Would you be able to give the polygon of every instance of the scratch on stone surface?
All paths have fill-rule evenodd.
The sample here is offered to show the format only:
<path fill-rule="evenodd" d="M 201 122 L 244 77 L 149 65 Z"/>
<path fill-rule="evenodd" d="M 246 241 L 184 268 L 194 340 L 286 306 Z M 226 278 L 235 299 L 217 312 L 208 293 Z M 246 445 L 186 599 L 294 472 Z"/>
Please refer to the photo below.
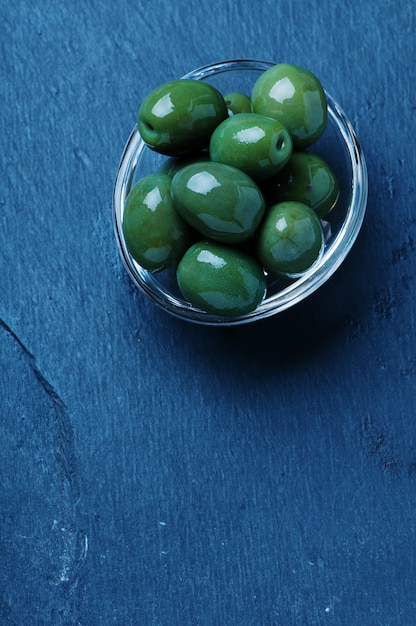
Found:
<path fill-rule="evenodd" d="M 416 465 L 415 454 L 413 448 L 407 450 L 399 449 L 396 442 L 382 425 L 378 424 L 375 418 L 371 416 L 366 416 L 362 423 L 362 433 L 361 433 L 365 454 L 371 458 L 380 470 L 395 478 L 402 478 L 406 476 L 411 480 L 416 480 Z"/>
<path fill-rule="evenodd" d="M 61 567 L 58 578 L 59 582 L 64 583 L 71 583 L 71 570 L 73 569 L 74 555 L 78 555 L 78 562 L 85 560 L 88 550 L 88 540 L 87 535 L 80 536 L 79 531 L 75 528 L 68 528 L 62 527 L 60 529 L 64 542 L 64 549 L 62 552 L 60 560 L 61 564 Z M 76 581 L 74 585 L 76 587 Z"/>
<path fill-rule="evenodd" d="M 27 358 L 29 360 L 30 366 L 37 378 L 44 388 L 47 393 L 52 399 L 56 403 L 63 407 L 64 405 L 58 395 L 53 389 L 46 379 L 44 378 L 39 370 L 36 365 L 35 359 L 33 355 L 14 332 L 8 325 L 4 320 L 0 319 L 0 327 L 10 336 L 17 342 L 21 349 L 23 353 Z"/>
<path fill-rule="evenodd" d="M 89 168 L 93 165 L 90 158 L 88 154 L 84 149 L 80 148 L 74 148 L 74 153 L 77 159 L 85 166 Z"/>
<path fill-rule="evenodd" d="M 400 465 L 397 459 L 395 447 L 391 439 L 383 428 L 376 424 L 374 418 L 368 416 L 363 420 L 362 429 L 362 434 L 364 445 L 366 449 L 366 453 L 373 459 L 381 470 L 394 476 L 400 475 Z"/>
<path fill-rule="evenodd" d="M 393 295 L 388 287 L 384 287 L 376 291 L 375 291 L 373 299 L 374 299 L 374 309 L 375 313 L 379 318 L 384 320 L 391 319 L 394 315 L 396 308 L 396 303 L 395 299 Z"/>
<path fill-rule="evenodd" d="M 30 367 L 43 389 L 52 402 L 58 433 L 59 448 L 56 457 L 76 499 L 79 497 L 79 486 L 76 473 L 76 460 L 74 452 L 72 448 L 72 428 L 69 420 L 67 416 L 67 410 L 65 405 L 59 395 L 37 367 L 35 357 L 28 349 L 10 327 L 0 318 L 0 327 L 10 336 L 16 341 L 28 361 Z"/>
<path fill-rule="evenodd" d="M 50 408 L 50 413 L 55 432 L 52 432 L 55 450 L 52 450 L 59 472 L 57 476 L 60 495 L 58 502 L 59 508 L 58 514 L 51 525 L 49 539 L 52 550 L 56 550 L 56 574 L 54 578 L 55 585 L 60 588 L 62 608 L 64 612 L 69 611 L 68 603 L 70 599 L 71 591 L 77 586 L 80 567 L 85 559 L 88 551 L 88 539 L 86 533 L 82 531 L 77 522 L 78 511 L 77 507 L 80 495 L 80 488 L 76 456 L 74 446 L 72 425 L 64 402 L 50 383 L 41 372 L 38 367 L 34 356 L 17 335 L 4 320 L 0 319 L 0 327 L 15 343 L 45 395 Z M 49 427 L 45 421 L 45 428 Z M 53 561 L 50 566 L 55 567 Z M 76 619 L 74 615 L 74 624 Z"/>
<path fill-rule="evenodd" d="M 383 167 L 382 170 L 382 179 L 385 185 L 387 192 L 389 198 L 392 199 L 394 195 L 394 178 L 392 174 L 387 172 Z"/>
<path fill-rule="evenodd" d="M 407 232 L 406 239 L 393 249 L 392 263 L 395 264 L 402 262 L 408 262 L 409 256 L 414 254 L 415 244 L 413 237 Z"/>

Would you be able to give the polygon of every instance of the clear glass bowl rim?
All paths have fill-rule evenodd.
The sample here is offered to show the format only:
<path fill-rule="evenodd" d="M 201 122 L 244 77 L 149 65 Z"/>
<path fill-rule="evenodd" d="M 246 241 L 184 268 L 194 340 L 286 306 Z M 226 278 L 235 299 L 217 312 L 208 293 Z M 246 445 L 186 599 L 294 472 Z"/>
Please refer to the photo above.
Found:
<path fill-rule="evenodd" d="M 368 180 L 366 162 L 360 143 L 353 127 L 340 105 L 325 91 L 327 100 L 329 117 L 343 138 L 350 162 L 352 172 L 350 201 L 346 211 L 346 217 L 338 233 L 317 263 L 299 278 L 278 292 L 268 297 L 253 311 L 244 315 L 233 317 L 226 317 L 211 315 L 200 310 L 166 292 L 157 279 L 157 275 L 143 269 L 134 262 L 127 250 L 122 231 L 122 218 L 124 205 L 140 155 L 146 147 L 135 125 L 132 130 L 122 154 L 115 180 L 112 205 L 114 229 L 120 254 L 125 267 L 136 286 L 152 300 L 170 314 L 185 320 L 205 325 L 218 326 L 227 326 L 247 323 L 267 318 L 291 307 L 303 300 L 314 292 L 334 274 L 349 253 L 360 231 L 365 215 L 368 192 Z M 237 70 L 265 71 L 276 64 L 275 62 L 249 59 L 236 59 L 211 64 L 200 67 L 182 76 L 185 79 L 201 80 L 215 74 Z"/>

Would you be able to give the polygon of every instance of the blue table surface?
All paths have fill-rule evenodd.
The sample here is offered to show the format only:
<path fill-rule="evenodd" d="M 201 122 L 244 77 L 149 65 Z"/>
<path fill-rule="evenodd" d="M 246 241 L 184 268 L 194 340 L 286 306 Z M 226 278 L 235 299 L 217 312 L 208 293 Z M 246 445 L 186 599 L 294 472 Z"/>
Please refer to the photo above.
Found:
<path fill-rule="evenodd" d="M 0 5 L 1 82 L 0 288 L 0 621 L 1 625 L 239 626 L 322 625 L 414 626 L 416 622 L 416 429 L 415 274 L 416 4 L 389 1 L 301 0 L 245 2 L 142 0 L 138 2 L 15 0 Z M 207 63 L 236 58 L 250 58 L 298 64 L 313 71 L 346 112 L 359 136 L 366 158 L 370 185 L 367 212 L 360 235 L 344 264 L 321 289 L 294 308 L 259 323 L 221 329 L 189 324 L 167 314 L 134 287 L 119 257 L 112 221 L 112 191 L 120 156 L 135 121 L 139 102 L 152 88 Z"/>

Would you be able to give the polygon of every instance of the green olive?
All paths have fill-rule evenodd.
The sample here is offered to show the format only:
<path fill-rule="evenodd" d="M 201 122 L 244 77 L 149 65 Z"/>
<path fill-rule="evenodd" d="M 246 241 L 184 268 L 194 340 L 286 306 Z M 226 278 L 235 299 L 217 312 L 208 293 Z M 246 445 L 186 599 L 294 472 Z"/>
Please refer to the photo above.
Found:
<path fill-rule="evenodd" d="M 170 267 L 175 267 L 185 251 L 195 239 L 192 229 L 175 210 L 170 192 L 171 188 L 171 177 L 165 174 L 150 174 L 136 183 L 128 194 L 125 204 L 122 223 L 122 228 L 127 248 L 132 257 L 145 269 L 152 271 L 158 271 Z"/>
<path fill-rule="evenodd" d="M 214 240 L 226 243 L 236 243 L 248 239 L 254 232 L 260 223 L 265 209 L 265 202 L 262 194 L 256 183 L 242 171 L 225 164 L 213 162 L 197 162 L 181 168 L 173 177 L 171 189 L 175 207 L 180 214 L 190 225 L 204 236 Z"/>
<path fill-rule="evenodd" d="M 254 84 L 251 95 L 252 105 L 254 112 L 269 116 L 281 121 L 292 134 L 293 144 L 295 148 L 305 147 L 315 142 L 325 130 L 327 122 L 327 104 L 324 90 L 320 82 L 313 73 L 301 67 L 288 64 L 277 64 L 261 74 Z"/>
<path fill-rule="evenodd" d="M 314 210 L 318 217 L 322 218 L 330 212 L 336 204 L 339 196 L 339 183 L 334 173 L 328 164 L 319 156 L 311 152 L 301 151 L 296 151 L 281 171 L 274 177 L 264 182 L 261 186 L 268 206 L 287 200 L 302 202 Z"/>
<path fill-rule="evenodd" d="M 210 160 L 227 164 L 246 172 L 254 180 L 259 181 L 269 178 L 277 173 L 288 161 L 292 153 L 292 141 L 290 133 L 279 121 L 266 116 L 253 113 L 240 113 L 228 118 L 219 124 L 212 134 L 209 146 Z"/>
<path fill-rule="evenodd" d="M 250 256 L 230 246 L 211 241 L 202 241 L 195 244 L 186 251 L 177 268 L 177 280 L 182 295 L 194 306 L 210 314 L 229 317 L 242 315 L 254 310 L 264 298 L 266 290 L 266 279 L 262 268 L 258 262 Z"/>
<path fill-rule="evenodd" d="M 266 270 L 275 276 L 292 277 L 300 275 L 310 268 L 319 257 L 323 249 L 324 241 L 323 229 L 319 219 L 314 211 L 302 203 L 286 201 L 272 206 L 267 213 L 259 232 L 257 247 L 257 255 Z"/>
<path fill-rule="evenodd" d="M 243 93 L 239 92 L 231 92 L 223 96 L 227 106 L 228 112 L 230 116 L 239 113 L 245 113 L 252 112 L 251 100 L 249 96 Z"/>
<path fill-rule="evenodd" d="M 143 101 L 138 112 L 138 130 L 144 142 L 155 151 L 170 156 L 178 156 L 191 153 L 206 148 L 209 143 L 210 136 L 217 125 L 228 116 L 228 110 L 223 97 L 219 91 L 209 83 L 190 79 L 180 79 L 163 84 L 151 92 Z"/>

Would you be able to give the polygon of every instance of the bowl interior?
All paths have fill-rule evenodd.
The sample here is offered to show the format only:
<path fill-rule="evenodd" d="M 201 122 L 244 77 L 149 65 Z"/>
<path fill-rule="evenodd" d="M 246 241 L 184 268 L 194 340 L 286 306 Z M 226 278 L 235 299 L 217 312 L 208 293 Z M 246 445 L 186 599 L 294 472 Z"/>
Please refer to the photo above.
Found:
<path fill-rule="evenodd" d="M 198 323 L 213 325 L 227 325 L 247 323 L 273 315 L 294 305 L 318 289 L 336 270 L 348 254 L 359 232 L 365 213 L 367 198 L 367 175 L 364 157 L 357 137 L 346 115 L 330 94 L 326 93 L 328 105 L 328 125 L 322 137 L 308 149 L 324 158 L 333 170 L 338 179 L 340 187 L 339 201 L 323 222 L 325 237 L 325 248 L 322 256 L 314 266 L 300 277 L 291 281 L 269 278 L 266 299 L 251 313 L 233 318 L 210 315 L 192 306 L 184 300 L 178 289 L 174 270 L 152 273 L 142 268 L 131 256 L 126 247 L 122 231 L 122 223 L 125 200 L 132 186 L 141 178 L 157 171 L 168 158 L 149 149 L 142 140 L 135 125 L 132 131 L 121 158 L 114 188 L 113 205 L 114 226 L 121 256 L 128 272 L 136 285 L 157 304 L 173 315 Z M 186 74 L 183 78 L 208 81 L 223 93 L 239 91 L 250 95 L 252 86 L 260 74 L 275 63 L 265 61 L 239 60 L 223 62 L 203 67 Z"/>

